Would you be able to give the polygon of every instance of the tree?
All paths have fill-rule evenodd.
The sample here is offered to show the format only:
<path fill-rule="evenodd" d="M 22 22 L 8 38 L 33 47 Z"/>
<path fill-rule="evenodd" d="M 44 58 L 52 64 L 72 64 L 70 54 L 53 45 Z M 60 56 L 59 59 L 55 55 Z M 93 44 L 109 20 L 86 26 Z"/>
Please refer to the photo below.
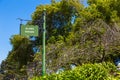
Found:
<path fill-rule="evenodd" d="M 18 35 L 14 35 L 10 40 L 11 40 L 11 44 L 13 45 L 13 49 L 12 50 L 8 56 L 7 60 L 8 58 L 8 61 L 14 61 L 19 63 L 19 67 L 20 69 L 23 65 L 27 65 L 27 63 L 32 61 L 33 59 L 33 57 L 34 53 L 32 48 L 32 44 L 29 39 L 26 38 Z"/>
<path fill-rule="evenodd" d="M 96 6 L 96 10 L 101 13 L 100 14 L 101 16 L 99 17 L 103 19 L 107 22 L 114 22 L 119 21 L 119 16 L 120 18 L 119 14 L 120 10 L 118 9 L 120 4 L 120 1 L 118 0 L 88 0 L 88 3 L 91 7 L 92 5 Z"/>
<path fill-rule="evenodd" d="M 73 1 L 75 0 L 62 0 L 59 2 L 57 2 L 53 5 L 47 5 L 45 6 L 41 5 L 37 7 L 35 12 L 34 12 L 32 16 L 33 24 L 36 24 L 40 26 L 38 21 L 38 23 L 34 22 L 37 20 L 42 20 L 43 7 L 44 8 L 46 8 L 46 12 L 47 22 L 46 21 L 47 25 L 47 40 L 51 38 L 53 35 L 55 38 L 57 42 L 58 35 L 63 36 L 63 38 L 65 38 L 71 30 L 72 26 L 72 24 L 75 20 L 77 16 L 77 13 L 81 11 L 83 7 L 83 5 L 78 1 L 80 0 Z M 42 35 L 41 36 L 42 32 L 42 28 L 40 31 L 40 37 L 39 35 L 40 39 Z"/>
<path fill-rule="evenodd" d="M 26 70 L 22 70 L 27 68 L 24 67 L 28 65 L 26 64 L 28 64 L 33 61 L 34 55 L 32 44 L 30 40 L 29 39 L 19 35 L 15 35 L 11 37 L 10 40 L 11 44 L 13 48 L 12 49 L 9 53 L 6 60 L 2 62 L 1 67 L 2 69 L 5 73 L 5 78 L 7 77 L 11 77 L 12 79 L 16 77 L 18 78 L 20 77 L 21 79 L 21 76 L 26 76 L 27 74 L 26 75 Z"/>
<path fill-rule="evenodd" d="M 63 1 L 53 4 L 55 5 L 47 5 L 45 6 L 48 12 L 47 13 L 47 18 L 48 34 L 47 41 L 48 39 L 47 48 L 47 62 L 46 60 L 47 66 L 47 72 L 54 72 L 61 68 L 63 68 L 70 69 L 70 65 L 72 64 L 76 65 L 80 65 L 83 63 L 92 63 L 105 61 L 109 60 L 113 60 L 113 58 L 109 56 L 118 56 L 119 51 L 113 54 L 111 50 L 112 46 L 117 39 L 118 41 L 120 37 L 118 34 L 119 28 L 117 22 L 119 17 L 116 12 L 116 9 L 111 7 L 112 3 L 110 1 L 102 0 L 94 0 L 90 2 L 90 0 L 88 1 L 89 5 L 88 7 L 84 7 L 78 0 L 77 1 L 69 0 L 61 0 Z M 42 8 L 44 6 L 39 6 L 39 7 L 35 12 L 33 16 L 33 22 L 35 18 L 36 20 L 38 15 L 37 15 Z M 36 56 L 35 61 L 41 62 L 41 59 L 38 60 L 37 58 L 38 56 L 40 57 L 42 55 L 37 55 Z"/>

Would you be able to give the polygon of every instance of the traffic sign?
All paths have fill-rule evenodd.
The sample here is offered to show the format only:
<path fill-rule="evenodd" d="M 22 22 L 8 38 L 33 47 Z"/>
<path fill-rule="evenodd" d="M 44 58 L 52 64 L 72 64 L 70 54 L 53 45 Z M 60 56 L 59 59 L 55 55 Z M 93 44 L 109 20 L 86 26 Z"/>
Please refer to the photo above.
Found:
<path fill-rule="evenodd" d="M 38 31 L 39 33 L 38 28 L 38 26 L 36 25 L 21 25 L 21 29 L 20 27 L 21 32 L 20 30 L 22 36 L 27 36 L 25 37 L 32 36 L 38 36 Z"/>

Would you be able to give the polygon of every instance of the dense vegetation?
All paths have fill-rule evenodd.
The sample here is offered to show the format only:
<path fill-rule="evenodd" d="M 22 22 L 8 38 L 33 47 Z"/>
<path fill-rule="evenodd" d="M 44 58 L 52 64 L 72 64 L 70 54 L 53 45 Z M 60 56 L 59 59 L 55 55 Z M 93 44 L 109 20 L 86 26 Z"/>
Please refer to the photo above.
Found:
<path fill-rule="evenodd" d="M 115 73 L 116 69 L 115 65 L 114 65 L 111 63 L 102 63 L 96 64 L 96 63 L 94 64 L 83 64 L 83 65 L 76 68 L 75 69 L 63 72 L 62 72 L 59 74 L 53 74 L 49 76 L 39 77 L 35 77 L 31 80 L 115 80 L 118 78 L 115 79 Z"/>
<path fill-rule="evenodd" d="M 114 62 L 115 59 L 120 57 L 120 8 L 120 1 L 118 0 L 88 0 L 88 5 L 86 8 L 82 3 L 82 1 L 76 0 L 62 0 L 58 1 L 54 0 L 51 0 L 51 4 L 47 5 L 41 5 L 37 6 L 35 11 L 32 15 L 32 22 L 28 22 L 27 24 L 38 25 L 39 27 L 39 36 L 37 37 L 30 37 L 29 39 L 19 35 L 15 35 L 10 38 L 11 44 L 13 48 L 9 53 L 7 59 L 2 62 L 1 66 L 1 70 L 4 72 L 2 76 L 6 79 L 8 76 L 12 79 L 16 77 L 17 78 L 29 78 L 29 79 L 34 76 L 40 76 L 41 72 L 42 50 L 41 45 L 42 47 L 42 25 L 41 23 L 43 20 L 43 9 L 46 8 L 46 40 L 47 40 L 46 45 L 46 65 L 47 69 L 46 70 L 47 74 L 50 74 L 55 73 L 60 69 L 69 70 L 71 69 L 71 65 L 78 66 L 85 64 L 89 66 L 90 65 L 96 70 L 100 67 L 96 67 L 98 65 L 102 65 L 100 64 L 96 64 L 97 63 L 108 62 Z M 62 75 L 71 76 L 72 78 L 73 73 L 69 73 L 69 75 L 65 75 L 68 73 L 66 72 L 59 75 L 57 76 L 63 79 Z M 107 77 L 107 74 L 106 69 L 102 68 L 103 72 L 104 70 L 106 74 Z M 79 70 L 84 69 L 81 67 L 80 68 L 75 70 Z M 80 74 L 76 72 L 75 74 L 84 75 L 80 73 Z M 58 75 L 52 75 L 52 77 L 56 76 Z M 73 71 L 67 71 L 70 72 L 75 72 Z M 103 74 L 99 73 L 97 73 L 101 75 Z M 95 63 L 93 66 L 92 63 Z"/>

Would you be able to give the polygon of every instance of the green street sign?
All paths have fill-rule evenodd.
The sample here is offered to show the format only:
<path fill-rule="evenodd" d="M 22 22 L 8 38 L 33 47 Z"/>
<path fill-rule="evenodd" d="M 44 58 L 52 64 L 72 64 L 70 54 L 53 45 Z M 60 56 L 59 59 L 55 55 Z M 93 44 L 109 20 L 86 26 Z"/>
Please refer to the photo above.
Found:
<path fill-rule="evenodd" d="M 33 25 L 21 25 L 20 30 L 22 31 L 20 31 L 22 36 L 27 36 L 25 37 L 32 36 L 38 36 L 38 26 L 36 25 L 37 26 Z"/>

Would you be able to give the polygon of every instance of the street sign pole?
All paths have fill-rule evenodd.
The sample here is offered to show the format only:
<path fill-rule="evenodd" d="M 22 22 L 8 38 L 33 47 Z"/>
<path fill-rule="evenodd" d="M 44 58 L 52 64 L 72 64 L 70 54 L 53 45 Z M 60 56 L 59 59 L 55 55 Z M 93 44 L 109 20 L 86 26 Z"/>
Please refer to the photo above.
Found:
<path fill-rule="evenodd" d="M 43 13 L 43 41 L 42 41 L 42 47 L 43 47 L 43 50 L 42 50 L 42 76 L 45 76 L 46 73 L 46 65 L 45 64 L 46 64 L 45 57 L 46 56 L 45 43 L 46 42 L 45 39 L 46 39 L 46 9 L 45 8 Z M 18 18 L 22 22 L 22 21 L 30 21 L 30 20 L 23 20 L 23 19 Z M 26 31 L 26 34 L 25 35 L 28 34 L 28 32 L 30 32 L 30 31 Z M 23 31 L 20 31 L 20 34 L 22 34 L 21 32 Z M 23 29 L 25 28 L 22 27 Z M 22 24 L 20 26 L 22 26 Z M 20 29 L 20 30 L 22 30 Z M 33 31 L 32 31 L 33 32 Z M 36 32 L 36 31 L 35 32 Z M 23 33 L 24 34 L 24 33 Z"/>
<path fill-rule="evenodd" d="M 16 18 L 20 20 L 20 36 L 21 34 L 21 29 L 22 23 L 22 19 L 18 18 Z"/>
<path fill-rule="evenodd" d="M 46 65 L 45 61 L 46 63 L 45 59 L 45 55 L 46 51 L 45 48 L 45 44 L 46 32 L 46 9 L 44 9 L 43 18 L 43 22 L 44 20 L 43 25 L 43 45 L 42 58 L 42 76 L 45 76 L 46 72 L 46 68 L 45 63 Z"/>
<path fill-rule="evenodd" d="M 21 34 L 21 29 L 22 23 L 20 23 L 20 36 Z"/>

